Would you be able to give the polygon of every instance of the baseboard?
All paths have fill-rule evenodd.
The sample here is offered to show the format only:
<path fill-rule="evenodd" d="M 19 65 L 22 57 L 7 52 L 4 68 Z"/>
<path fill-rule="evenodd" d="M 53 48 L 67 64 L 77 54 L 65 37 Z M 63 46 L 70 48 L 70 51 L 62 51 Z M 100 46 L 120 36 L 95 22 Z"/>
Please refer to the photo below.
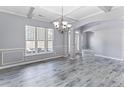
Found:
<path fill-rule="evenodd" d="M 72 58 L 71 56 L 70 60 L 75 60 L 77 58 Z"/>
<path fill-rule="evenodd" d="M 112 59 L 120 61 L 124 61 L 124 59 L 115 58 L 113 57 L 107 56 L 96 54 L 94 55 L 100 57 L 111 59 Z"/>
<path fill-rule="evenodd" d="M 1 66 L 0 69 L 4 69 L 13 67 L 17 66 L 24 65 L 32 63 L 41 62 L 39 61 L 44 61 L 52 59 L 61 58 L 59 57 L 64 57 L 62 54 L 61 56 L 57 56 L 48 58 L 37 60 L 24 62 L 15 64 L 7 65 Z"/>

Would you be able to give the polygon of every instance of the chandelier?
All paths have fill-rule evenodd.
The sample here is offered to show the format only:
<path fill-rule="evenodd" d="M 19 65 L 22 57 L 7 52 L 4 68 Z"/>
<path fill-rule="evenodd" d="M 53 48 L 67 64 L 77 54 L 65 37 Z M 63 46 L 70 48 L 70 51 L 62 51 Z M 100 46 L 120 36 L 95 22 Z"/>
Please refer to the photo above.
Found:
<path fill-rule="evenodd" d="M 72 25 L 70 24 L 66 21 L 64 21 L 63 10 L 63 5 L 62 8 L 62 13 L 61 18 L 57 21 L 53 22 L 55 29 L 56 29 L 62 33 L 66 32 L 64 31 L 69 31 L 69 29 L 70 29 Z"/>

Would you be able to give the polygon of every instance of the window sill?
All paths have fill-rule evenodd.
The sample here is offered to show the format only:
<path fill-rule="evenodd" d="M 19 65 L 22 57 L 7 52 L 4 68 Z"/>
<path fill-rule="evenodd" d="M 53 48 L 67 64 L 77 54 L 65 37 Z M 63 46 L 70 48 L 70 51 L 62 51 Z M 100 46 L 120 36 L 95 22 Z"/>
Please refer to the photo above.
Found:
<path fill-rule="evenodd" d="M 24 55 L 27 56 L 32 56 L 45 54 L 54 53 L 53 51 L 49 52 L 46 52 L 38 53 L 26 54 Z"/>

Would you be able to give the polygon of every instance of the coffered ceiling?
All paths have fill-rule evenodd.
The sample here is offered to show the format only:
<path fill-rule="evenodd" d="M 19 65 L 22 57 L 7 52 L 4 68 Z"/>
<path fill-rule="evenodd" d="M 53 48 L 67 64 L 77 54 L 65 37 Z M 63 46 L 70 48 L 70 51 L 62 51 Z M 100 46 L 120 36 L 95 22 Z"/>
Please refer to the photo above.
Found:
<path fill-rule="evenodd" d="M 10 13 L 16 15 L 23 16 L 30 19 L 35 19 L 40 21 L 51 22 L 52 22 L 60 18 L 61 16 L 61 6 L 1 6 L 0 9 L 1 12 L 5 12 Z M 110 6 L 103 6 L 99 7 L 95 6 L 65 6 L 63 7 L 64 13 L 63 11 L 64 16 L 64 20 L 68 21 L 70 23 L 76 22 L 86 18 L 89 17 L 100 14 L 101 13 L 103 13 L 111 11 L 114 7 Z"/>

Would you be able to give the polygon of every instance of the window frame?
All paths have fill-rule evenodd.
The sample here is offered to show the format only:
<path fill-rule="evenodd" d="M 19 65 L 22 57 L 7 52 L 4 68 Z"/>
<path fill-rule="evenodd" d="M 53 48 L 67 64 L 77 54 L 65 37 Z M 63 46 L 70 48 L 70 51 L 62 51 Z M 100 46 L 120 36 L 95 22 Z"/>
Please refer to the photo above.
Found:
<path fill-rule="evenodd" d="M 42 54 L 51 53 L 54 51 L 53 49 L 54 35 L 54 29 L 50 28 L 46 28 L 37 26 L 25 25 L 25 56 L 36 55 Z M 26 37 L 26 26 L 30 26 L 28 27 L 32 26 L 30 27 L 35 27 L 35 40 L 27 40 Z M 34 41 L 35 43 L 35 53 L 28 53 L 26 52 L 27 48 L 27 41 Z M 45 40 L 38 40 L 38 37 L 37 32 L 38 34 L 37 28 L 43 28 L 45 31 Z M 38 52 L 38 42 L 40 41 L 44 41 L 44 52 Z M 48 40 L 48 30 L 51 29 L 52 31 L 52 40 Z M 52 51 L 48 51 L 48 41 L 52 41 Z"/>
<path fill-rule="evenodd" d="M 36 35 L 35 31 L 35 27 L 30 25 L 25 25 L 25 51 L 25 55 L 35 54 L 36 53 L 36 47 L 35 45 L 36 41 L 35 40 L 36 36 L 35 33 Z M 26 27 L 33 27 L 34 29 L 34 40 L 28 40 L 26 36 L 27 36 L 26 32 L 27 28 Z M 27 41 L 33 41 L 34 42 L 34 46 L 35 52 L 34 50 L 35 53 L 28 53 L 26 52 L 27 50 Z M 34 51 L 32 51 L 32 52 L 33 52 Z"/>
<path fill-rule="evenodd" d="M 46 41 L 47 45 L 46 43 L 46 48 L 47 52 L 50 52 L 48 48 L 49 48 L 48 45 L 49 45 L 48 42 L 51 41 L 52 41 L 52 50 L 50 51 L 53 51 L 53 47 L 54 35 L 54 29 L 49 28 L 45 30 L 47 30 L 46 33 L 46 38 L 47 36 Z M 52 30 L 52 39 L 50 41 L 48 38 L 48 30 Z"/>

